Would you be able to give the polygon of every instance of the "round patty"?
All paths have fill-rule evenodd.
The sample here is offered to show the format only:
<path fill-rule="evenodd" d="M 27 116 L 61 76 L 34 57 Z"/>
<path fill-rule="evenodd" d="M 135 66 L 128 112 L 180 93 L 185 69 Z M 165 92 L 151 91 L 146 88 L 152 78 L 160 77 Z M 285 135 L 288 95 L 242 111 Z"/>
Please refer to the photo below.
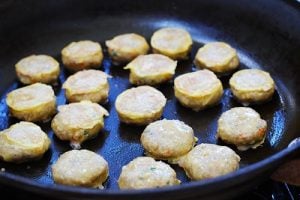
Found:
<path fill-rule="evenodd" d="M 14 90 L 7 95 L 6 102 L 9 108 L 11 115 L 21 120 L 36 122 L 37 121 L 44 121 L 49 120 L 56 111 L 56 98 L 52 87 L 41 83 L 37 83 L 27 86 Z"/>
<path fill-rule="evenodd" d="M 235 98 L 245 105 L 247 105 L 253 103 L 260 103 L 265 102 L 271 99 L 273 95 L 275 90 L 275 86 L 274 81 L 271 77 L 270 74 L 264 71 L 256 69 L 244 69 L 234 73 L 229 82 L 231 90 Z"/>
<path fill-rule="evenodd" d="M 61 155 L 56 162 L 52 167 L 52 173 L 55 183 L 74 186 L 78 186 L 98 188 L 103 188 L 102 183 L 107 179 L 108 175 L 108 164 L 103 157 L 91 151 L 87 150 L 71 150 Z"/>
<path fill-rule="evenodd" d="M 157 53 L 165 55 L 171 58 L 176 60 L 181 59 L 187 59 L 193 43 L 192 39 L 190 35 L 186 30 L 180 28 L 176 28 L 166 27 L 168 28 L 163 28 L 158 30 L 152 35 L 151 40 L 151 45 L 154 53 Z"/>
<path fill-rule="evenodd" d="M 141 142 L 146 151 L 146 155 L 159 159 L 168 160 L 169 162 L 174 163 L 182 156 L 188 153 L 193 147 L 195 145 L 196 139 L 192 128 L 181 121 L 177 120 L 168 120 L 167 119 L 156 121 L 151 123 L 146 127 L 141 136 Z"/>
<path fill-rule="evenodd" d="M 129 69 L 130 71 L 130 77 L 129 79 L 132 84 L 139 85 L 154 85 L 166 82 L 173 78 L 174 73 L 175 75 L 175 71 L 177 64 L 177 62 L 171 59 L 166 56 L 158 54 L 151 54 L 147 55 L 141 55 L 136 58 L 125 67 L 124 69 Z"/>
<path fill-rule="evenodd" d="M 21 121 L 0 132 L 0 158 L 5 161 L 8 162 L 20 163 L 35 160 L 40 159 L 49 148 L 50 146 L 50 140 L 45 132 L 43 132 L 39 126 L 33 123 L 29 122 Z"/>
<path fill-rule="evenodd" d="M 50 56 L 46 55 L 31 55 L 20 60 L 15 66 L 16 73 L 20 81 L 24 84 L 31 84 L 36 83 L 38 82 L 47 84 L 50 83 L 54 83 L 56 82 L 60 72 L 59 64 L 55 59 Z"/>
<path fill-rule="evenodd" d="M 232 48 L 229 44 L 222 42 L 212 42 L 207 44 L 206 44 L 198 50 L 194 62 L 197 66 L 201 68 L 205 68 L 217 73 L 222 73 L 229 72 L 237 68 L 239 64 L 239 60 L 235 49 Z"/>
<path fill-rule="evenodd" d="M 160 161 L 156 161 L 152 158 L 148 157 L 138 157 L 133 160 L 127 165 L 122 167 L 122 170 L 118 182 L 120 189 L 137 189 L 154 188 L 175 185 L 180 184 L 180 181 L 176 178 L 176 174 L 174 170 L 167 164 Z"/>
<path fill-rule="evenodd" d="M 179 161 L 179 165 L 184 169 L 188 177 L 193 180 L 199 180 L 212 178 L 224 175 L 232 172 L 238 169 L 239 165 L 240 157 L 231 149 L 229 147 L 212 144 L 207 144 L 203 143 L 203 144 L 198 145 Z"/>
<path fill-rule="evenodd" d="M 222 97 L 223 91 L 223 87 L 221 82 L 214 73 L 208 70 L 200 70 L 198 71 L 184 74 L 179 76 L 175 78 L 174 85 L 175 95 L 178 101 L 184 106 L 191 108 L 196 111 L 198 111 L 214 105 L 218 103 Z"/>
<path fill-rule="evenodd" d="M 243 107 L 238 107 L 230 109 L 222 114 L 218 121 L 218 129 L 217 133 L 219 138 L 228 143 L 236 145 L 239 150 L 247 150 L 249 147 L 254 149 L 259 146 L 263 143 L 266 135 L 267 125 L 265 120 L 261 119 L 260 115 L 256 111 L 251 108 Z"/>
<path fill-rule="evenodd" d="M 148 86 L 140 86 L 138 87 L 129 89 L 121 93 L 117 98 L 115 104 L 119 117 L 121 121 L 129 124 L 144 125 L 156 120 L 160 118 L 162 114 L 164 107 L 166 103 L 166 99 L 162 93 L 158 90 L 152 87 Z"/>
<path fill-rule="evenodd" d="M 138 56 L 141 55 L 147 54 L 149 50 L 149 46 L 146 40 L 143 36 L 133 33 L 125 33 L 127 34 L 122 34 L 114 37 L 113 39 L 109 40 L 106 41 L 106 45 L 108 49 L 109 54 L 113 61 L 117 64 L 129 62 Z"/>

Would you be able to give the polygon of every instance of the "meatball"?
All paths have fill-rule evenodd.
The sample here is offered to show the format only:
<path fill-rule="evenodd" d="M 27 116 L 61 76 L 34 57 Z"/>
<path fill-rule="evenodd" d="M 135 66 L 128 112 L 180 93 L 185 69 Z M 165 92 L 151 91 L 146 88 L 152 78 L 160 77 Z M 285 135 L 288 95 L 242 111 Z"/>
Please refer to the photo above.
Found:
<path fill-rule="evenodd" d="M 273 80 L 270 75 L 266 72 L 261 70 L 255 69 L 244 69 L 234 73 L 229 82 L 231 90 L 235 98 L 239 101 L 245 105 L 248 105 L 252 103 L 262 103 L 271 99 L 274 93 L 275 89 L 275 85 Z"/>
<path fill-rule="evenodd" d="M 152 158 L 148 157 L 138 157 L 133 160 L 127 165 L 122 167 L 122 170 L 118 182 L 120 189 L 140 189 L 153 188 L 169 186 L 176 185 L 180 184 L 180 180 L 176 179 L 176 173 L 169 165 L 164 163 L 160 161 L 156 161 Z"/>
<path fill-rule="evenodd" d="M 112 59 L 116 64 L 129 62 L 139 55 L 144 55 L 145 53 L 146 55 L 149 50 L 149 46 L 147 42 L 143 36 L 133 33 L 129 33 L 125 34 L 119 35 L 110 40 L 106 40 L 106 45 L 108 48 L 109 55 L 110 55 Z"/>
<path fill-rule="evenodd" d="M 163 55 L 157 54 L 150 54 L 148 55 L 141 55 L 136 58 L 125 67 L 124 69 L 130 69 L 130 81 L 132 84 L 139 85 L 154 85 L 166 82 L 173 78 L 174 73 L 175 75 L 175 71 L 177 64 L 177 62 L 172 60 L 169 58 Z"/>
<path fill-rule="evenodd" d="M 11 115 L 21 120 L 36 122 L 37 121 L 44 121 L 48 120 L 55 114 L 56 110 L 56 98 L 53 90 L 50 86 L 40 83 L 37 83 L 27 86 L 14 90 L 7 95 L 6 102 L 9 108 Z"/>
<path fill-rule="evenodd" d="M 46 133 L 42 131 L 40 127 L 34 124 L 34 123 L 22 121 L 11 126 L 11 127 L 0 132 L 0 158 L 5 161 L 8 162 L 20 163 L 35 160 L 40 159 L 49 148 L 50 144 L 50 140 L 46 134 Z"/>
<path fill-rule="evenodd" d="M 145 129 L 141 136 L 141 142 L 146 151 L 146 154 L 156 159 L 167 160 L 171 163 L 176 163 L 180 157 L 188 153 L 192 149 L 196 142 L 196 138 L 194 137 L 194 133 L 192 128 L 181 121 L 177 120 L 169 120 L 163 119 L 165 120 L 160 120 L 149 124 Z"/>
<path fill-rule="evenodd" d="M 84 41 L 72 42 L 64 48 L 63 49 L 61 53 L 62 55 L 62 61 L 66 68 L 71 71 L 79 71 L 85 69 L 95 68 L 101 65 L 103 58 L 102 48 L 101 47 L 99 43 L 87 40 Z"/>
<path fill-rule="evenodd" d="M 206 44 L 198 50 L 194 61 L 195 65 L 201 68 L 205 68 L 217 73 L 224 73 L 229 72 L 234 70 L 238 67 L 239 63 L 239 59 L 237 55 L 236 50 L 234 49 L 229 45 L 223 42 L 212 42 L 207 44 Z"/>
<path fill-rule="evenodd" d="M 231 109 L 227 111 L 222 114 L 218 121 L 218 128 L 217 133 L 218 137 L 222 139 L 223 141 L 227 143 L 236 145 L 239 150 L 246 150 L 250 148 L 254 149 L 261 145 L 265 140 L 267 128 L 267 124 L 265 120 L 261 119 L 260 115 L 256 111 L 251 108 L 241 107 L 237 107 Z"/>
<path fill-rule="evenodd" d="M 107 101 L 109 90 L 109 84 L 107 79 L 109 76 L 105 73 L 101 71 L 97 70 L 94 70 L 90 69 L 92 70 L 86 70 L 80 71 L 69 77 L 68 78 L 63 85 L 64 90 L 65 88 L 66 96 L 69 102 L 78 102 L 84 100 L 88 100 L 97 103 L 104 103 Z"/>
<path fill-rule="evenodd" d="M 82 102 L 67 104 L 69 105 L 63 105 L 58 107 L 58 114 L 54 117 L 52 121 L 51 126 L 55 134 L 58 138 L 62 140 L 66 140 L 71 142 L 71 146 L 75 148 L 80 148 L 80 144 L 86 140 L 90 139 L 96 136 L 99 132 L 104 126 L 104 121 L 103 117 L 109 115 L 107 111 L 103 107 L 98 104 L 87 101 L 80 101 Z"/>
<path fill-rule="evenodd" d="M 50 83 L 54 83 L 56 82 L 60 72 L 59 64 L 55 59 L 50 56 L 46 55 L 31 55 L 20 60 L 15 66 L 16 73 L 18 77 L 19 80 L 24 84 L 31 84 L 36 83 L 38 82 L 47 84 Z"/>
<path fill-rule="evenodd" d="M 190 179 L 195 180 L 199 180 L 212 178 L 224 175 L 232 172 L 238 169 L 239 165 L 240 157 L 231 149 L 229 147 L 212 144 L 203 144 L 198 145 L 179 161 L 179 165 L 185 170 L 186 174 Z"/>
<path fill-rule="evenodd" d="M 139 125 L 145 125 L 160 118 L 162 114 L 164 107 L 166 103 L 166 99 L 162 93 L 158 90 L 152 87 L 148 86 L 141 86 L 129 89 L 121 93 L 117 98 L 115 104 L 120 120 L 125 123 Z"/>
<path fill-rule="evenodd" d="M 214 73 L 208 70 L 198 70 L 200 71 L 184 74 L 179 76 L 175 79 L 174 84 L 175 95 L 179 102 L 184 106 L 191 108 L 196 111 L 198 111 L 206 108 L 216 104 L 220 101 L 223 93 L 223 87 L 221 82 Z"/>
<path fill-rule="evenodd" d="M 52 167 L 52 172 L 53 178 L 55 183 L 74 186 L 78 186 L 98 188 L 103 188 L 102 184 L 107 178 L 109 173 L 108 164 L 103 157 L 91 151 L 87 150 L 72 150 L 63 154 L 59 157 L 57 161 Z"/>
<path fill-rule="evenodd" d="M 178 28 L 162 28 L 157 31 L 152 35 L 151 40 L 151 44 L 154 53 L 157 53 L 165 55 L 173 59 L 178 60 L 183 59 L 187 59 L 192 46 L 192 39 L 190 35 L 186 30 Z"/>

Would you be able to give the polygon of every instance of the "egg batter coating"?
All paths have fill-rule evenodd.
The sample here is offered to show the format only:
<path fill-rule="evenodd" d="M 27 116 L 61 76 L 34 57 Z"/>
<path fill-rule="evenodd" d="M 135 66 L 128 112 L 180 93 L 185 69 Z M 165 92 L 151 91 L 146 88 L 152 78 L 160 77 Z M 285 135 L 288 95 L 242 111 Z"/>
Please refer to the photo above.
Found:
<path fill-rule="evenodd" d="M 31 84 L 36 83 L 38 82 L 47 84 L 50 83 L 54 83 L 56 82 L 60 72 L 59 64 L 55 59 L 50 56 L 46 55 L 31 55 L 20 60 L 15 66 L 16 73 L 19 80 L 24 84 Z"/>
<path fill-rule="evenodd" d="M 79 145 L 86 140 L 90 139 L 96 136 L 104 126 L 104 121 L 103 117 L 109 115 L 107 111 L 103 107 L 98 104 L 87 101 L 81 101 L 81 102 L 64 105 L 58 107 L 58 114 L 54 117 L 52 121 L 51 126 L 55 134 L 59 139 L 64 140 L 70 141 L 72 146 L 75 148 L 80 148 L 80 146 L 76 147 L 76 145 Z"/>
<path fill-rule="evenodd" d="M 132 84 L 139 85 L 154 85 L 169 81 L 173 76 L 175 74 L 175 70 L 177 65 L 177 62 L 171 59 L 166 56 L 158 54 L 151 54 L 147 55 L 141 55 L 136 58 L 125 67 L 124 69 L 130 69 L 130 77 L 129 79 Z"/>
<path fill-rule="evenodd" d="M 198 111 L 214 105 L 218 103 L 222 97 L 223 91 L 223 87 L 221 82 L 214 73 L 208 70 L 200 70 L 198 71 L 184 74 L 179 76 L 175 79 L 174 84 L 175 95 L 178 100 L 183 106 L 191 108 L 196 111 Z"/>
<path fill-rule="evenodd" d="M 108 75 L 102 71 L 89 69 L 91 70 L 86 70 L 80 71 L 68 77 L 68 78 L 63 85 L 64 90 L 65 88 L 66 96 L 69 102 L 78 102 L 84 100 L 88 100 L 97 103 L 104 103 L 107 101 L 109 90 Z"/>
<path fill-rule="evenodd" d="M 87 40 L 82 41 L 74 42 L 73 42 L 68 45 L 61 51 L 62 57 L 62 61 L 66 68 L 71 71 L 79 71 L 85 69 L 95 68 L 101 65 L 103 59 L 103 55 L 101 46 L 99 43 Z"/>
<path fill-rule="evenodd" d="M 21 120 L 36 122 L 37 121 L 44 121 L 48 120 L 55 114 L 56 110 L 56 98 L 53 90 L 50 86 L 40 83 L 36 83 L 31 85 L 27 86 L 14 90 L 7 95 L 6 102 L 9 108 L 11 116 L 15 117 Z"/>
<path fill-rule="evenodd" d="M 187 176 L 192 180 L 199 180 L 208 179 L 224 175 L 232 172 L 238 169 L 239 165 L 240 157 L 231 149 L 229 147 L 212 144 L 207 144 L 203 143 L 203 144 L 198 145 L 193 149 L 184 157 L 179 161 L 179 165 L 185 170 Z"/>
<path fill-rule="evenodd" d="M 154 53 L 157 53 L 165 55 L 175 60 L 186 59 L 188 58 L 188 55 L 191 49 L 193 41 L 190 35 L 186 30 L 179 28 L 163 28 L 158 30 L 152 35 L 151 40 L 151 45 Z"/>
<path fill-rule="evenodd" d="M 242 103 L 246 105 L 253 103 L 262 103 L 271 99 L 273 95 L 275 90 L 275 86 L 274 81 L 271 77 L 270 74 L 264 71 L 256 69 L 244 69 L 234 73 L 229 82 L 231 90 L 235 98 Z"/>
<path fill-rule="evenodd" d="M 239 59 L 235 49 L 232 48 L 229 44 L 222 42 L 213 42 L 206 44 L 198 50 L 194 61 L 195 65 L 199 67 L 200 68 L 205 68 L 217 73 L 224 73 L 229 72 L 237 68 L 239 64 Z"/>
<path fill-rule="evenodd" d="M 256 111 L 251 108 L 243 107 L 237 107 L 231 109 L 227 111 L 222 114 L 218 121 L 218 129 L 217 134 L 220 139 L 227 143 L 236 145 L 239 150 L 246 150 L 250 148 L 254 149 L 261 145 L 265 140 L 267 128 L 267 124 L 265 120 L 261 119 L 260 115 Z"/>
<path fill-rule="evenodd" d="M 194 146 L 196 142 L 196 138 L 194 137 L 194 133 L 192 128 L 181 121 L 177 120 L 168 120 L 167 119 L 156 121 L 151 123 L 146 127 L 141 136 L 141 142 L 145 150 L 147 155 L 156 159 L 164 160 L 168 160 L 172 164 L 176 163 L 180 157 L 188 153 Z"/>
<path fill-rule="evenodd" d="M 146 55 L 149 50 L 149 46 L 147 42 L 143 36 L 133 33 L 129 33 L 125 34 L 122 34 L 117 36 L 110 40 L 106 40 L 106 46 L 108 47 L 108 51 L 110 56 L 115 63 L 124 63 L 129 62 L 135 58 L 140 55 Z"/>
<path fill-rule="evenodd" d="M 169 165 L 165 163 L 160 161 L 156 161 L 152 158 L 148 157 L 138 157 L 133 160 L 127 165 L 122 167 L 122 170 L 118 182 L 120 189 L 140 189 L 153 188 L 169 186 L 176 185 L 180 184 L 180 180 L 176 179 L 176 173 Z"/>
<path fill-rule="evenodd" d="M 21 121 L 21 122 L 15 124 L 11 126 L 11 127 L 0 132 L 0 158 L 5 161 L 8 162 L 21 163 L 29 161 L 36 160 L 40 159 L 49 148 L 50 144 L 50 140 L 46 134 L 46 133 L 42 131 L 40 127 L 30 122 Z"/>
<path fill-rule="evenodd" d="M 108 178 L 109 171 L 108 164 L 105 159 L 101 156 L 91 151 L 87 150 L 73 150 L 66 152 L 59 157 L 57 161 L 52 167 L 52 175 L 55 183 L 73 186 L 79 186 L 86 187 L 99 188 L 103 189 L 102 183 Z"/>
<path fill-rule="evenodd" d="M 141 86 L 129 89 L 123 92 L 117 97 L 115 105 L 119 116 L 120 121 L 130 124 L 141 125 L 149 124 L 149 123 L 158 119 L 161 117 L 164 107 L 166 103 L 166 99 L 162 93 L 158 90 L 152 87 L 148 86 Z"/>

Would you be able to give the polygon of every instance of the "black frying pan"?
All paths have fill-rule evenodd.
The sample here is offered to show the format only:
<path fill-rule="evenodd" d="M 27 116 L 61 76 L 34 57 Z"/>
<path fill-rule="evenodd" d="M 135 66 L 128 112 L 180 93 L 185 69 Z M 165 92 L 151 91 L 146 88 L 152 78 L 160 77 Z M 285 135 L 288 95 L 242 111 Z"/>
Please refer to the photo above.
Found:
<path fill-rule="evenodd" d="M 14 65 L 20 58 L 33 54 L 49 54 L 60 60 L 60 51 L 68 42 L 86 39 L 98 41 L 104 46 L 104 41 L 122 33 L 135 32 L 144 35 L 148 40 L 153 32 L 159 28 L 167 26 L 186 28 L 192 35 L 194 43 L 189 60 L 179 62 L 176 75 L 195 70 L 192 60 L 198 48 L 207 42 L 218 40 L 227 42 L 237 49 L 241 61 L 240 68 L 261 68 L 270 72 L 276 82 L 277 88 L 274 98 L 266 104 L 253 106 L 268 123 L 268 135 L 264 147 L 244 152 L 238 152 L 241 157 L 241 170 L 218 178 L 190 183 L 181 168 L 173 166 L 183 183 L 179 186 L 137 191 L 119 191 L 117 185 L 117 179 L 120 173 L 121 167 L 137 156 L 144 155 L 139 140 L 143 127 L 136 127 L 120 124 L 114 106 L 115 97 L 122 91 L 131 87 L 128 81 L 128 72 L 123 70 L 121 66 L 113 66 L 107 55 L 100 69 L 115 77 L 110 80 L 111 90 L 108 103 L 104 106 L 110 111 L 110 116 L 105 121 L 105 130 L 94 139 L 84 143 L 82 147 L 100 153 L 109 162 L 110 176 L 105 185 L 106 190 L 101 190 L 55 185 L 52 180 L 50 169 L 60 154 L 70 149 L 69 143 L 60 141 L 53 135 L 49 123 L 41 124 L 43 130 L 48 131 L 52 141 L 51 150 L 38 162 L 17 165 L 0 162 L 0 168 L 6 168 L 5 172 L 0 173 L 0 183 L 58 198 L 83 199 L 175 199 L 197 197 L 202 199 L 232 197 L 252 187 L 265 179 L 282 162 L 300 150 L 300 142 L 288 147 L 289 143 L 299 136 L 300 123 L 296 121 L 300 118 L 299 108 L 300 94 L 300 6 L 296 1 L 268 1 L 250 0 L 234 1 L 210 0 L 206 1 L 182 0 L 162 1 L 158 0 L 82 1 L 23 1 L 5 0 L 0 2 L 0 91 L 2 95 L 0 105 L 0 130 L 18 121 L 9 117 L 5 99 L 5 93 L 22 86 L 16 79 Z M 217 106 L 200 112 L 194 112 L 179 105 L 174 97 L 172 83 L 168 83 L 157 87 L 167 96 L 168 102 L 163 114 L 164 118 L 182 120 L 193 127 L 200 143 L 204 142 L 221 144 L 215 137 L 217 120 L 221 113 L 235 106 L 240 106 L 232 97 L 228 87 L 228 75 L 220 77 L 226 89 L 221 103 Z M 69 74 L 62 69 L 59 86 L 55 87 L 58 105 L 66 103 L 63 91 L 59 88 Z"/>

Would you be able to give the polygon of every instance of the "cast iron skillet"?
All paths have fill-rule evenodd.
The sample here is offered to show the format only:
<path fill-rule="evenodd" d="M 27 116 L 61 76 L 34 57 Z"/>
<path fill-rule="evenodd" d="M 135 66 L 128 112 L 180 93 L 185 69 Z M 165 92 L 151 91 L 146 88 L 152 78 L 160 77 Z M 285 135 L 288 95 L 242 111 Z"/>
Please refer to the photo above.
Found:
<path fill-rule="evenodd" d="M 121 167 L 137 156 L 144 155 L 139 140 L 143 127 L 127 126 L 119 122 L 114 105 L 115 98 L 122 91 L 131 87 L 128 81 L 128 72 L 123 70 L 121 66 L 113 66 L 107 55 L 100 69 L 114 76 L 110 81 L 111 90 L 108 103 L 104 106 L 110 111 L 110 116 L 105 121 L 105 129 L 94 139 L 84 143 L 82 147 L 100 153 L 109 162 L 110 176 L 105 185 L 106 190 L 101 190 L 62 186 L 53 184 L 50 169 L 60 154 L 70 149 L 69 143 L 59 141 L 52 133 L 49 123 L 41 124 L 43 130 L 47 131 L 52 141 L 51 149 L 40 161 L 20 165 L 16 165 L 0 162 L 0 167 L 7 171 L 0 173 L 0 183 L 54 197 L 76 199 L 178 199 L 196 197 L 203 199 L 232 197 L 252 187 L 265 179 L 282 162 L 300 150 L 300 143 L 287 147 L 290 142 L 299 136 L 300 124 L 296 122 L 299 118 L 300 80 L 300 8 L 296 1 L 263 1 L 253 0 L 233 1 L 211 0 L 205 1 L 187 0 L 159 1 L 161 0 L 79 1 L 19 1 L 8 0 L 0 2 L 0 91 L 2 95 L 0 105 L 0 130 L 18 121 L 9 117 L 5 97 L 6 93 L 23 85 L 16 81 L 14 65 L 20 58 L 33 54 L 49 54 L 60 60 L 60 51 L 68 42 L 86 39 L 98 41 L 104 46 L 104 41 L 120 33 L 134 32 L 144 35 L 148 40 L 154 31 L 159 28 L 168 26 L 185 28 L 192 34 L 194 45 L 189 60 L 179 62 L 176 75 L 196 70 L 192 62 L 195 52 L 206 42 L 219 40 L 227 42 L 237 49 L 241 61 L 240 68 L 261 68 L 270 72 L 276 82 L 277 89 L 274 98 L 266 104 L 253 106 L 268 123 L 268 135 L 264 147 L 244 152 L 238 152 L 242 159 L 239 171 L 214 179 L 190 183 L 180 167 L 173 166 L 182 182 L 180 186 L 138 191 L 119 191 L 117 185 L 117 179 L 120 173 Z M 220 77 L 226 89 L 221 103 L 217 106 L 198 113 L 180 106 L 174 97 L 172 83 L 168 83 L 158 87 L 166 96 L 168 100 L 163 117 L 169 119 L 180 119 L 193 127 L 200 143 L 204 142 L 221 144 L 215 137 L 217 120 L 221 113 L 235 106 L 241 106 L 232 97 L 228 87 L 228 75 Z M 59 79 L 59 85 L 54 87 L 59 105 L 66 103 L 63 91 L 59 88 L 69 74 L 63 69 Z"/>

